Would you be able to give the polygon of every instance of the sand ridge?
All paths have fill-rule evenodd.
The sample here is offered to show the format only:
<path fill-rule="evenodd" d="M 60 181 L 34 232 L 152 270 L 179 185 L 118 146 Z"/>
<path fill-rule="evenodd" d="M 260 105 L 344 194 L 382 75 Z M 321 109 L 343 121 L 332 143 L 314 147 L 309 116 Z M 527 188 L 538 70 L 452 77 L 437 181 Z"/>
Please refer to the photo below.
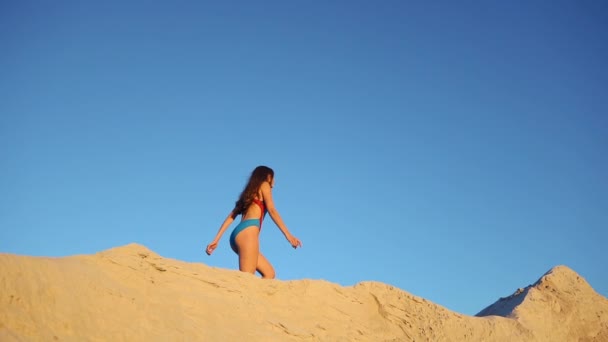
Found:
<path fill-rule="evenodd" d="M 463 315 L 389 285 L 377 282 L 365 282 L 346 287 L 321 280 L 264 280 L 238 271 L 221 269 L 162 257 L 141 245 L 131 244 L 94 254 L 57 258 L 48 258 L 0 254 L 0 341 L 228 341 L 237 340 L 260 341 L 564 341 L 608 341 L 608 300 L 595 292 L 581 276 L 565 266 L 554 267 L 534 284 L 519 290 L 513 295 L 499 300 L 475 316 Z"/>

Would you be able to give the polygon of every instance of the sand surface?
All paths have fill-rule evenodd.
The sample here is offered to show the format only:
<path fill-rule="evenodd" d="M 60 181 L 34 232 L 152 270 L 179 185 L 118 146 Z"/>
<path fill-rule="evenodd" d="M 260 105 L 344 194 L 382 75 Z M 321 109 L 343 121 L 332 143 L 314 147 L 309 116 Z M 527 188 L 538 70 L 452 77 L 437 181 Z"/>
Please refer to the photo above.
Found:
<path fill-rule="evenodd" d="M 608 299 L 596 293 L 584 278 L 564 265 L 553 268 L 532 285 L 519 289 L 511 296 L 500 299 L 475 316 L 462 315 L 394 287 L 379 282 L 363 282 L 349 288 L 321 280 L 299 280 L 295 281 L 265 280 L 238 271 L 213 268 L 200 263 L 189 263 L 162 257 L 141 245 L 131 244 L 90 255 L 49 258 L 0 254 L 0 341 L 608 341 Z"/>

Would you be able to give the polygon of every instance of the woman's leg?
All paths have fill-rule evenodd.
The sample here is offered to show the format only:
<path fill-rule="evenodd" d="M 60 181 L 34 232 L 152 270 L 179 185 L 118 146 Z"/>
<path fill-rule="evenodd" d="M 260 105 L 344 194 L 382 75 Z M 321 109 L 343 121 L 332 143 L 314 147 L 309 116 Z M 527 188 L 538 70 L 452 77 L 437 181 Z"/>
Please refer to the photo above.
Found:
<path fill-rule="evenodd" d="M 254 275 L 258 264 L 259 248 L 259 228 L 256 226 L 251 226 L 242 230 L 235 238 L 235 243 L 237 247 L 237 252 L 239 256 L 239 271 L 248 272 Z"/>
<path fill-rule="evenodd" d="M 267 259 L 260 253 L 259 253 L 257 265 L 257 270 L 262 276 L 262 278 L 269 279 L 274 279 L 275 277 L 275 271 L 273 267 Z"/>

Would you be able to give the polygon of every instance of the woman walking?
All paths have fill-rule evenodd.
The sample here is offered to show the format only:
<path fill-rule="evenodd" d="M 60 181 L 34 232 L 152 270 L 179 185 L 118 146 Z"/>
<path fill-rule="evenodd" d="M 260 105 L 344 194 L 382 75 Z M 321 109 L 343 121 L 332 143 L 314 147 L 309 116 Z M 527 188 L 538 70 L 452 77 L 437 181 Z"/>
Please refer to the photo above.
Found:
<path fill-rule="evenodd" d="M 272 197 L 272 189 L 274 185 L 274 172 L 271 168 L 264 166 L 258 166 L 253 171 L 249 180 L 232 210 L 221 226 L 214 240 L 207 246 L 206 251 L 209 256 L 215 250 L 225 230 L 230 226 L 237 216 L 241 214 L 241 221 L 230 234 L 230 245 L 233 251 L 239 255 L 239 271 L 255 274 L 256 269 L 264 278 L 275 278 L 275 272 L 273 267 L 267 259 L 259 252 L 259 235 L 266 212 L 268 212 L 275 223 L 284 235 L 293 248 L 301 247 L 301 241 L 290 233 L 274 205 Z"/>

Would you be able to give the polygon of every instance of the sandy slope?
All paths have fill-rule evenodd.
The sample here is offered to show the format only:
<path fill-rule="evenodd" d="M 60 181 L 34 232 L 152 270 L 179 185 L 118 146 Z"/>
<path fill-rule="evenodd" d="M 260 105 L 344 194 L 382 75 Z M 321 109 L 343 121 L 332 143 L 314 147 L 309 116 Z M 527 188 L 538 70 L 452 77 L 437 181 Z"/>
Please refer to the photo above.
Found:
<path fill-rule="evenodd" d="M 204 265 L 163 258 L 142 246 L 132 244 L 91 255 L 56 258 L 43 258 L 0 254 L 0 341 L 243 341 L 570 341 L 608 341 L 608 300 L 595 292 L 583 278 L 564 266 L 554 268 L 534 284 L 494 303 L 474 317 L 462 315 L 393 287 L 378 282 L 364 282 L 349 288 L 318 280 L 281 281 L 260 279 L 237 271 L 212 268 Z"/>

